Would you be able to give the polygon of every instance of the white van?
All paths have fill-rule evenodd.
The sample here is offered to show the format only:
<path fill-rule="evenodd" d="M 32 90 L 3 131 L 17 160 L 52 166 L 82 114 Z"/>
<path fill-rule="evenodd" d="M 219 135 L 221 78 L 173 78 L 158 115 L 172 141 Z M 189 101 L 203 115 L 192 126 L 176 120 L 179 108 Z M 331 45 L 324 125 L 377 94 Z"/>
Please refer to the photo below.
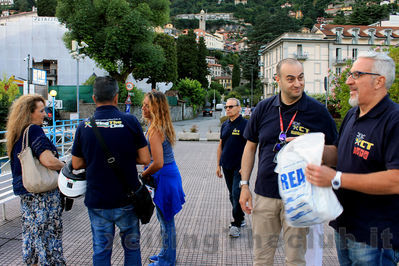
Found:
<path fill-rule="evenodd" d="M 215 110 L 220 111 L 222 111 L 224 107 L 224 105 L 222 104 L 216 104 Z"/>

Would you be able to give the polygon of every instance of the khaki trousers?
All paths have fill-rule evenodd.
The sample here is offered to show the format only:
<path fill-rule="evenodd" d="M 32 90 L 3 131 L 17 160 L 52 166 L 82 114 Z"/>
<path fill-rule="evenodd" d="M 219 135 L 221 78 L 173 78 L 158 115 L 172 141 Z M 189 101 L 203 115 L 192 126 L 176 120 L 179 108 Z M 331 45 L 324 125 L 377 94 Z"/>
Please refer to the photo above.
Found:
<path fill-rule="evenodd" d="M 306 236 L 308 232 L 308 228 L 297 228 L 288 226 L 285 220 L 283 203 L 281 199 L 277 199 L 265 197 L 255 194 L 255 199 L 253 213 L 252 211 L 254 263 L 257 266 L 273 265 L 275 252 L 276 250 L 281 229 L 283 229 L 283 236 L 286 258 L 286 265 L 305 265 L 306 241 Z"/>

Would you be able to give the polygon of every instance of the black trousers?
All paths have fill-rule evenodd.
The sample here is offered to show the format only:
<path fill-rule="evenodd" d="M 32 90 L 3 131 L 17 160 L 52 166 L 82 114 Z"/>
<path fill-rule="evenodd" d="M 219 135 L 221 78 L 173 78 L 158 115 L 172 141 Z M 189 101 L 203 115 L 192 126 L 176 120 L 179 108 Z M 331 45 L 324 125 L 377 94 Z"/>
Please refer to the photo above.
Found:
<path fill-rule="evenodd" d="M 244 213 L 241 208 L 239 201 L 240 195 L 241 190 L 240 189 L 239 184 L 241 180 L 241 176 L 239 172 L 239 169 L 227 169 L 223 168 L 223 172 L 225 177 L 226 184 L 229 191 L 229 196 L 233 209 L 232 208 L 232 213 L 234 221 L 232 223 L 233 226 L 241 227 L 241 223 L 244 219 Z"/>

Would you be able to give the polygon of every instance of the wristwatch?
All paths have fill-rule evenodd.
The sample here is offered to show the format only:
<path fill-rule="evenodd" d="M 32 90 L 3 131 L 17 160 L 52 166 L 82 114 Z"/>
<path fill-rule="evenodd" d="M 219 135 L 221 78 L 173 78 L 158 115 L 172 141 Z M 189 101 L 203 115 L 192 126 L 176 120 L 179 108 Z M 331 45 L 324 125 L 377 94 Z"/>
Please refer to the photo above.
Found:
<path fill-rule="evenodd" d="M 239 184 L 240 189 L 243 185 L 249 185 L 249 181 L 247 180 L 241 180 Z"/>
<path fill-rule="evenodd" d="M 338 190 L 340 188 L 341 184 L 341 179 L 342 173 L 343 172 L 337 171 L 335 176 L 331 181 L 332 186 L 334 190 Z"/>

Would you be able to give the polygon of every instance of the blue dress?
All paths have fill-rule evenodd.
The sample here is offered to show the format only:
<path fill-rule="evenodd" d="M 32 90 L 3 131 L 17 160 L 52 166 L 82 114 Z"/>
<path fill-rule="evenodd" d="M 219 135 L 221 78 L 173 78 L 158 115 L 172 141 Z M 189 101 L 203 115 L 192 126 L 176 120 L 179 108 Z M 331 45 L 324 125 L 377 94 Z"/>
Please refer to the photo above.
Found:
<path fill-rule="evenodd" d="M 185 195 L 183 191 L 181 176 L 179 170 L 175 161 L 173 152 L 172 147 L 169 141 L 167 139 L 162 143 L 163 149 L 163 153 L 164 163 L 163 167 L 154 174 L 153 174 L 157 187 L 154 198 L 154 202 L 159 210 L 161 211 L 164 218 L 167 221 L 173 218 L 182 208 L 182 206 L 185 202 Z M 151 153 L 151 147 L 148 141 L 148 146 Z"/>

